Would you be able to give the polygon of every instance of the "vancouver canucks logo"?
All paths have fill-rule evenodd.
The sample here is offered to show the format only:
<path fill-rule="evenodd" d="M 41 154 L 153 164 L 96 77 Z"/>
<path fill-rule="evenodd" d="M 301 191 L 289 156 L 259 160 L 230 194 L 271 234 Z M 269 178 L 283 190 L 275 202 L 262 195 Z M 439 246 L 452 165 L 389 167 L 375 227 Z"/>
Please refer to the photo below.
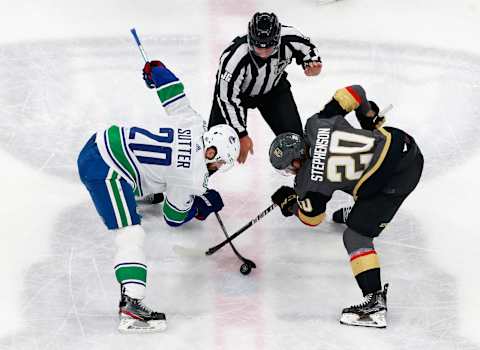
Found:
<path fill-rule="evenodd" d="M 273 153 L 274 153 L 274 154 L 277 158 L 281 158 L 283 155 L 283 153 L 281 149 L 277 147 L 277 149 L 276 147 Z"/>

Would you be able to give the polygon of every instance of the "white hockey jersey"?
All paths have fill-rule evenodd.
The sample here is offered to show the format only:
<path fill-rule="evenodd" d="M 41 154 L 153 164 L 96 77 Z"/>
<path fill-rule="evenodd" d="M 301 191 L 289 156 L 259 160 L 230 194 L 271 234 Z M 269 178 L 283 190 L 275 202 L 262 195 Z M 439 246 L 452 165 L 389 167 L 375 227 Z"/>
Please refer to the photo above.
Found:
<path fill-rule="evenodd" d="M 136 196 L 142 196 L 153 193 L 164 193 L 166 198 L 164 206 L 164 214 L 168 220 L 180 223 L 186 216 L 193 203 L 194 195 L 201 195 L 207 190 L 208 180 L 208 172 L 205 161 L 203 140 L 202 136 L 205 131 L 205 124 L 201 116 L 192 109 L 183 91 L 183 85 L 179 82 L 181 89 L 176 88 L 175 100 L 171 97 L 166 100 L 162 99 L 165 94 L 165 90 L 173 86 L 156 89 L 168 115 L 159 122 L 159 127 L 155 130 L 138 127 L 120 127 L 115 125 L 97 133 L 96 140 L 99 151 L 105 162 L 133 186 Z"/>

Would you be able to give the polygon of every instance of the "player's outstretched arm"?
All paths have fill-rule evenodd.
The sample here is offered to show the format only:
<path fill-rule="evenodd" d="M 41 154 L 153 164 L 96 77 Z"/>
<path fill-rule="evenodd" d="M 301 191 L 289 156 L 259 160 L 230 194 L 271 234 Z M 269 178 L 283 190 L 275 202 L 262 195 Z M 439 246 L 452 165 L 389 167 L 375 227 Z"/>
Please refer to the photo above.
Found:
<path fill-rule="evenodd" d="M 192 108 L 188 99 L 185 94 L 184 85 L 176 75 L 161 62 L 157 60 L 146 62 L 143 70 L 143 78 L 147 86 L 152 89 L 155 88 L 158 96 L 168 115 L 171 115 L 188 112 L 197 114 Z"/>
<path fill-rule="evenodd" d="M 331 118 L 340 115 L 345 117 L 349 113 L 355 110 L 360 109 L 368 111 L 369 107 L 365 92 L 363 88 L 359 85 L 352 85 L 337 90 L 332 98 L 317 115 L 321 118 Z"/>
<path fill-rule="evenodd" d="M 370 107 L 366 95 L 366 93 L 362 86 L 358 85 L 351 85 L 344 88 L 339 89 L 334 93 L 333 99 L 338 102 L 342 109 L 347 113 L 357 110 L 363 113 L 367 113 L 370 109 Z"/>
<path fill-rule="evenodd" d="M 372 101 L 368 101 L 365 90 L 359 85 L 351 85 L 344 88 L 338 89 L 332 98 L 318 114 L 319 118 L 330 118 L 339 115 L 345 116 L 354 110 L 358 120 L 363 129 L 372 130 L 383 122 L 384 118 L 378 116 L 378 106 Z"/>

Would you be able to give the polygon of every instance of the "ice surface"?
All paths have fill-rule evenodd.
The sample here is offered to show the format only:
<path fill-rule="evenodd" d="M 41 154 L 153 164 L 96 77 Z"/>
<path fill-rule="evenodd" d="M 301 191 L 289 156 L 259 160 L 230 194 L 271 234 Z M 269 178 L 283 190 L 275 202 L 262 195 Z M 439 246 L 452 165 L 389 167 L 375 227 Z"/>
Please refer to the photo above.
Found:
<path fill-rule="evenodd" d="M 147 1 L 141 6 L 129 1 L 82 2 L 83 6 L 44 0 L 35 1 L 0 2 L 2 33 L 10 33 L 0 40 L 0 150 L 4 203 L 0 209 L 1 228 L 0 263 L 3 280 L 0 296 L 2 301 L 0 349 L 122 349 L 141 348 L 184 349 L 480 349 L 478 325 L 480 310 L 477 258 L 480 252 L 476 221 L 478 203 L 480 79 L 480 45 L 474 40 L 480 31 L 478 3 L 474 1 L 415 1 L 345 0 L 322 6 L 320 1 L 206 1 L 169 3 Z M 140 78 L 141 58 L 129 34 L 129 28 L 135 24 L 150 56 L 163 59 L 184 81 L 192 103 L 207 119 L 218 55 L 229 40 L 243 31 L 248 19 L 255 10 L 275 10 L 283 22 L 298 27 L 319 46 L 325 65 L 321 77 L 307 79 L 294 64 L 287 69 L 299 109 L 305 119 L 320 108 L 338 87 L 360 82 L 380 105 L 394 104 L 387 123 L 414 134 L 426 158 L 425 171 L 421 184 L 376 243 L 381 259 L 383 280 L 389 282 L 389 329 L 377 330 L 341 326 L 337 320 L 342 307 L 358 302 L 360 297 L 341 241 L 342 228 L 329 221 L 314 229 L 284 218 L 275 210 L 236 241 L 239 251 L 259 266 L 247 278 L 238 272 L 241 264 L 227 247 L 211 257 L 182 257 L 171 251 L 174 244 L 206 249 L 224 238 L 214 218 L 172 230 L 163 223 L 158 206 L 141 206 L 147 233 L 149 276 L 146 303 L 168 314 L 169 328 L 163 335 L 123 336 L 116 332 L 118 289 L 112 269 L 113 237 L 102 225 L 76 175 L 76 154 L 93 132 L 114 123 L 156 126 L 164 114 L 157 99 Z M 212 185 L 223 193 L 226 206 L 221 215 L 228 229 L 233 232 L 269 205 L 269 195 L 280 185 L 291 181 L 278 176 L 268 165 L 267 151 L 272 135 L 258 113 L 249 113 L 249 129 L 255 143 L 255 154 L 246 165 L 237 167 L 225 177 L 212 177 Z M 328 207 L 328 214 L 350 199 L 337 194 Z"/>

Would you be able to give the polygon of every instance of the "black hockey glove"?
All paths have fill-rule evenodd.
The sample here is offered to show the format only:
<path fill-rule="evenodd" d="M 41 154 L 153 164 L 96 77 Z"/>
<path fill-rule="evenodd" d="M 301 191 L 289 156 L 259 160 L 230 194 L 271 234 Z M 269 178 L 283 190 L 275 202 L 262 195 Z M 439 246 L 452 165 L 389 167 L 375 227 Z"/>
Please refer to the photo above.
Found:
<path fill-rule="evenodd" d="M 358 120 L 362 128 L 362 129 L 369 130 L 373 130 L 377 128 L 377 127 L 381 127 L 385 121 L 385 117 L 381 116 L 378 115 L 379 111 L 379 108 L 375 102 L 371 101 L 369 101 L 370 106 L 371 108 L 375 113 L 373 117 L 364 115 L 364 114 L 359 111 L 359 109 L 355 110 L 355 113 Z"/>
<path fill-rule="evenodd" d="M 322 63 L 322 61 L 320 57 L 319 56 L 315 56 L 311 58 L 303 61 L 301 64 L 303 69 L 306 69 L 310 64 L 315 62 L 316 63 Z"/>
<path fill-rule="evenodd" d="M 198 220 L 204 220 L 213 212 L 219 212 L 223 208 L 224 204 L 222 199 L 219 193 L 216 190 L 210 189 L 200 196 L 195 196 L 193 206 L 196 208 L 197 212 L 195 216 Z"/>
<path fill-rule="evenodd" d="M 152 75 L 152 71 L 154 67 L 162 67 L 165 65 L 161 62 L 156 60 L 150 62 L 146 62 L 144 67 L 143 70 L 143 78 L 147 86 L 147 87 L 151 89 L 156 87 Z"/>
<path fill-rule="evenodd" d="M 285 186 L 281 186 L 271 197 L 272 201 L 280 207 L 282 214 L 286 217 L 293 215 L 293 206 L 297 200 L 297 195 L 294 189 L 290 187 Z"/>

